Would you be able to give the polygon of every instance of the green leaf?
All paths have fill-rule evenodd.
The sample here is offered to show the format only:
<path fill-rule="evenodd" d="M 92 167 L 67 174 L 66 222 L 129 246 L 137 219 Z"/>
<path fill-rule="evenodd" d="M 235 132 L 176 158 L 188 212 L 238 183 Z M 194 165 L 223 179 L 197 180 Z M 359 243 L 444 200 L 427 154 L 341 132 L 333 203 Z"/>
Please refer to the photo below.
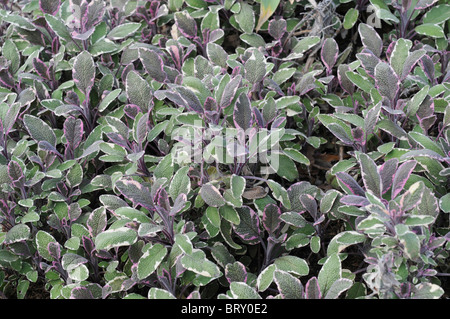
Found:
<path fill-rule="evenodd" d="M 118 89 L 114 90 L 109 93 L 103 98 L 98 108 L 99 112 L 103 112 L 120 94 L 122 91 L 121 89 Z"/>
<path fill-rule="evenodd" d="M 217 265 L 207 259 L 205 254 L 202 250 L 194 249 L 192 254 L 188 254 L 184 255 L 181 259 L 181 264 L 187 269 L 195 273 L 205 277 L 209 277 L 216 278 L 220 276 L 221 274 L 220 270 Z"/>
<path fill-rule="evenodd" d="M 152 223 L 152 220 L 142 211 L 129 207 L 120 207 L 114 211 L 115 215 L 116 215 L 120 218 L 128 219 L 134 221 L 136 221 L 140 223 Z"/>
<path fill-rule="evenodd" d="M 293 148 L 286 148 L 282 150 L 284 151 L 283 152 L 293 160 L 299 163 L 309 166 L 310 164 L 310 162 L 308 158 L 299 151 Z"/>
<path fill-rule="evenodd" d="M 420 240 L 418 236 L 416 234 L 411 231 L 408 231 L 403 234 L 399 235 L 400 242 L 404 247 L 405 253 L 409 258 L 413 260 L 419 257 L 420 251 Z"/>
<path fill-rule="evenodd" d="M 270 165 L 277 173 L 280 176 L 291 182 L 297 179 L 299 175 L 298 170 L 294 162 L 287 156 L 283 154 L 277 154 L 279 158 L 274 160 L 273 161 L 274 157 L 272 154 L 272 160 L 270 161 Z"/>
<path fill-rule="evenodd" d="M 180 194 L 188 194 L 191 188 L 191 184 L 189 176 L 187 174 L 189 170 L 189 166 L 185 166 L 178 170 L 174 175 L 170 184 L 169 189 L 169 194 L 172 199 L 176 199 Z"/>
<path fill-rule="evenodd" d="M 81 184 L 81 183 L 83 179 L 83 172 L 82 168 L 80 164 L 76 163 L 75 165 L 71 167 L 66 176 L 66 180 L 69 187 L 73 188 Z"/>
<path fill-rule="evenodd" d="M 168 251 L 166 247 L 160 244 L 155 244 L 148 249 L 147 249 L 139 260 L 137 270 L 138 279 L 143 280 L 154 272 L 161 263 L 167 254 Z"/>
<path fill-rule="evenodd" d="M 351 288 L 353 283 L 352 280 L 345 278 L 341 278 L 337 280 L 332 284 L 324 298 L 325 299 L 337 299 L 341 293 Z"/>
<path fill-rule="evenodd" d="M 23 120 L 25 126 L 32 138 L 38 142 L 45 141 L 55 147 L 57 142 L 55 133 L 48 124 L 39 118 L 29 114 L 25 114 Z"/>
<path fill-rule="evenodd" d="M 341 278 L 341 271 L 342 273 L 341 263 L 339 257 L 337 253 L 333 253 L 333 254 L 329 256 L 323 265 L 318 275 L 318 281 L 320 289 L 322 295 L 326 295 L 329 290 L 335 281 Z"/>
<path fill-rule="evenodd" d="M 428 24 L 423 24 L 416 27 L 415 31 L 419 34 L 427 36 L 434 38 L 444 38 L 445 34 L 441 26 L 431 23 L 426 23 Z"/>
<path fill-rule="evenodd" d="M 449 193 L 445 195 L 439 200 L 439 204 L 441 209 L 444 213 L 450 213 L 450 193 Z"/>
<path fill-rule="evenodd" d="M 159 288 L 151 287 L 148 294 L 148 299 L 176 299 L 176 297 L 166 290 L 164 290 Z"/>
<path fill-rule="evenodd" d="M 230 283 L 230 290 L 232 295 L 234 299 L 262 299 L 260 295 L 256 292 L 256 290 L 251 287 L 247 284 L 243 282 L 234 282 Z"/>
<path fill-rule="evenodd" d="M 274 279 L 280 293 L 284 299 L 303 299 L 303 292 L 304 288 L 300 280 L 289 273 L 278 269 L 274 273 Z"/>
<path fill-rule="evenodd" d="M 431 8 L 424 16 L 423 19 L 423 23 L 426 24 L 432 23 L 433 24 L 439 24 L 446 21 L 450 18 L 450 5 L 448 4 L 441 4 Z"/>
<path fill-rule="evenodd" d="M 7 232 L 4 242 L 6 244 L 11 244 L 15 243 L 29 239 L 30 234 L 30 230 L 28 226 L 23 224 L 18 224 L 14 226 Z"/>
<path fill-rule="evenodd" d="M 359 15 L 359 11 L 354 8 L 350 8 L 345 15 L 343 25 L 344 29 L 351 29 L 355 24 L 357 20 Z"/>
<path fill-rule="evenodd" d="M 259 19 L 255 31 L 258 32 L 262 26 L 273 14 L 277 8 L 280 2 L 280 0 L 262 0 L 261 2 Z"/>
<path fill-rule="evenodd" d="M 157 178 L 161 178 L 165 177 L 165 178 L 169 179 L 173 176 L 174 166 L 171 153 L 170 153 L 164 157 L 159 163 L 156 167 L 154 171 L 154 176 Z"/>
<path fill-rule="evenodd" d="M 73 79 L 78 89 L 84 93 L 87 96 L 90 92 L 94 84 L 96 69 L 92 56 L 88 51 L 84 51 L 76 57 L 74 61 L 72 75 L 73 75 Z"/>
<path fill-rule="evenodd" d="M 286 255 L 278 258 L 274 261 L 275 266 L 276 264 L 277 269 L 282 270 L 297 276 L 304 276 L 308 275 L 309 271 L 309 267 L 306 261 L 305 260 L 295 256 Z"/>
<path fill-rule="evenodd" d="M 124 246 L 129 246 L 133 244 L 137 241 L 137 235 L 136 231 L 130 228 L 124 227 L 120 227 L 116 229 L 110 229 L 98 234 L 95 238 L 95 246 L 97 250 L 108 250 L 112 248 Z"/>
<path fill-rule="evenodd" d="M 225 205 L 225 201 L 219 191 L 214 185 L 210 184 L 205 184 L 201 187 L 200 194 L 201 196 L 204 201 L 210 206 L 215 207 L 219 207 Z"/>
<path fill-rule="evenodd" d="M 54 260 L 52 256 L 50 254 L 48 250 L 48 245 L 51 243 L 57 243 L 56 239 L 51 235 L 45 231 L 39 230 L 36 234 L 36 241 L 37 249 L 39 253 L 40 256 L 49 261 L 53 261 Z"/>
<path fill-rule="evenodd" d="M 126 37 L 134 35 L 139 28 L 141 27 L 141 23 L 128 22 L 130 23 L 127 23 L 121 24 L 117 26 L 108 33 L 107 37 L 112 40 L 120 40 L 126 38 Z"/>
<path fill-rule="evenodd" d="M 244 33 L 252 33 L 255 26 L 255 15 L 253 9 L 251 5 L 245 2 L 241 2 L 241 9 L 239 13 L 235 15 L 235 18 L 237 23 Z"/>
<path fill-rule="evenodd" d="M 257 286 L 259 291 L 262 292 L 269 288 L 273 281 L 274 275 L 274 273 L 277 268 L 274 264 L 271 264 L 262 271 L 260 273 L 257 278 Z"/>

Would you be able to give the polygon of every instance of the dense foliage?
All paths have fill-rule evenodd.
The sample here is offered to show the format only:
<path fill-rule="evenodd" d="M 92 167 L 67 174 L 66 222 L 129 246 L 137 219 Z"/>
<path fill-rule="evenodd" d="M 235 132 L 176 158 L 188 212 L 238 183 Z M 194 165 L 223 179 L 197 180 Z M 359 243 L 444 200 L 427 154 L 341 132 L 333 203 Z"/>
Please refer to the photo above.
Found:
<path fill-rule="evenodd" d="M 449 298 L 450 200 L 450 53 L 448 49 L 450 6 L 447 0 L 327 0 L 320 1 L 151 0 L 2 0 L 0 14 L 0 225 L 0 298 L 151 298 L 233 299 L 250 298 L 313 299 L 328 298 Z"/>

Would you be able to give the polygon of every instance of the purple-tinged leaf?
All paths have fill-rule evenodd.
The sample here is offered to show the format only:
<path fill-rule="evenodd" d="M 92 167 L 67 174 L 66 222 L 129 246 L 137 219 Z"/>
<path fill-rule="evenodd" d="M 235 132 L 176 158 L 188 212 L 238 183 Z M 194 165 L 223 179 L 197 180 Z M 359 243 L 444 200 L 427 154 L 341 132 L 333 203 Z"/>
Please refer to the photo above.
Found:
<path fill-rule="evenodd" d="M 183 12 L 175 12 L 174 17 L 175 23 L 178 29 L 185 37 L 190 38 L 195 38 L 197 35 L 197 26 L 196 21 L 185 11 L 181 11 Z"/>
<path fill-rule="evenodd" d="M 139 118 L 135 123 L 133 133 L 134 138 L 136 142 L 140 145 L 143 143 L 148 133 L 149 129 L 148 125 L 149 117 L 149 113 L 146 113 L 140 117 Z"/>
<path fill-rule="evenodd" d="M 356 54 L 357 59 L 359 60 L 362 66 L 370 76 L 374 77 L 375 76 L 374 72 L 375 68 L 381 60 L 376 56 L 369 50 L 365 49 L 363 49 L 361 53 Z"/>
<path fill-rule="evenodd" d="M 378 121 L 381 110 L 381 106 L 382 104 L 380 101 L 379 103 L 370 109 L 367 113 L 365 118 L 364 119 L 364 129 L 366 136 L 368 136 L 373 133 L 374 133 L 376 125 Z"/>
<path fill-rule="evenodd" d="M 281 215 L 281 211 L 279 207 L 277 205 L 273 204 L 268 204 L 264 209 L 263 216 L 262 220 L 264 228 L 266 229 L 269 234 L 273 234 L 280 226 L 281 221 L 280 217 Z"/>
<path fill-rule="evenodd" d="M 73 202 L 75 203 L 71 203 L 68 208 L 68 216 L 71 221 L 74 221 L 78 219 L 81 215 L 82 211 L 80 206 L 78 202 Z"/>
<path fill-rule="evenodd" d="M 247 282 L 247 271 L 245 265 L 238 261 L 235 261 L 237 262 L 227 264 L 225 267 L 225 276 L 227 280 L 229 283 L 234 282 Z"/>
<path fill-rule="evenodd" d="M 55 242 L 49 242 L 47 246 L 47 251 L 48 253 L 53 259 L 58 260 L 61 258 L 61 247 L 59 243 Z"/>
<path fill-rule="evenodd" d="M 20 187 L 23 183 L 25 178 L 21 167 L 16 161 L 12 160 L 8 163 L 8 167 L 7 169 L 9 178 L 10 178 L 13 185 L 17 187 Z"/>
<path fill-rule="evenodd" d="M 252 110 L 255 117 L 256 123 L 259 128 L 263 128 L 266 127 L 266 124 L 263 116 L 261 112 L 257 107 L 253 107 Z"/>
<path fill-rule="evenodd" d="M 300 196 L 300 201 L 303 206 L 306 210 L 313 218 L 315 220 L 317 219 L 318 215 L 318 206 L 316 201 L 314 197 L 308 194 L 303 194 L 301 195 Z"/>
<path fill-rule="evenodd" d="M 390 65 L 385 62 L 380 62 L 375 68 L 374 72 L 376 84 L 380 94 L 385 97 L 391 101 L 395 99 L 399 90 L 400 83 L 394 71 Z"/>
<path fill-rule="evenodd" d="M 72 117 L 68 117 L 64 123 L 63 127 L 64 135 L 67 141 L 67 142 L 74 151 L 80 144 L 82 140 L 84 132 L 83 124 L 82 120 L 78 119 L 74 119 L 76 118 Z"/>
<path fill-rule="evenodd" d="M 39 149 L 56 155 L 61 159 L 63 159 L 63 157 L 61 153 L 52 145 L 46 141 L 39 141 L 38 146 Z"/>
<path fill-rule="evenodd" d="M 245 93 L 241 93 L 241 94 L 236 102 L 233 113 L 233 120 L 236 128 L 242 129 L 244 131 L 250 128 L 253 124 L 253 116 L 251 108 L 251 103 L 248 97 Z"/>
<path fill-rule="evenodd" d="M 75 83 L 79 90 L 83 92 L 87 96 L 88 96 L 94 84 L 95 77 L 96 71 L 95 65 L 91 53 L 84 51 L 76 57 L 74 61 L 72 75 L 73 73 L 73 79 Z"/>
<path fill-rule="evenodd" d="M 431 6 L 436 2 L 439 0 L 418 0 L 416 4 L 414 8 L 414 9 L 418 10 L 422 10 L 427 8 Z"/>
<path fill-rule="evenodd" d="M 343 90 L 344 90 L 351 95 L 353 94 L 355 89 L 354 86 L 353 82 L 351 82 L 348 78 L 346 74 L 346 72 L 351 71 L 350 67 L 346 64 L 340 64 L 338 67 L 338 79 L 341 86 Z"/>
<path fill-rule="evenodd" d="M 344 195 L 340 200 L 341 203 L 347 205 L 356 206 L 360 207 L 361 206 L 365 206 L 370 204 L 366 197 L 355 195 Z"/>
<path fill-rule="evenodd" d="M 88 30 L 94 27 L 99 23 L 102 21 L 104 13 L 105 13 L 106 9 L 106 7 L 103 1 L 99 0 L 93 0 L 88 5 L 84 15 L 83 14 L 81 23 L 84 30 Z"/>
<path fill-rule="evenodd" d="M 164 69 L 164 63 L 161 57 L 155 51 L 141 48 L 139 51 L 139 57 L 145 69 L 152 78 L 158 82 L 163 83 L 166 81 L 167 75 Z"/>
<path fill-rule="evenodd" d="M 365 48 L 369 49 L 375 56 L 380 57 L 382 50 L 383 46 L 383 42 L 381 38 L 373 27 L 369 25 L 364 23 L 360 23 L 358 27 L 358 31 L 360 35 L 361 40 Z"/>
<path fill-rule="evenodd" d="M 60 0 L 39 0 L 39 7 L 43 13 L 53 15 L 55 15 L 58 11 L 61 5 Z"/>
<path fill-rule="evenodd" d="M 330 123 L 332 124 L 328 124 L 327 127 L 337 138 L 345 144 L 348 145 L 352 145 L 354 142 L 353 136 L 349 136 L 346 130 L 340 125 L 335 123 Z"/>
<path fill-rule="evenodd" d="M 22 107 L 20 103 L 13 103 L 8 109 L 5 116 L 4 115 L 3 121 L 2 123 L 3 127 L 2 131 L 5 136 L 9 134 L 9 133 L 12 129 L 16 121 L 21 108 Z"/>
<path fill-rule="evenodd" d="M 118 181 L 117 180 L 116 185 L 117 189 L 121 192 L 121 194 L 131 201 L 132 201 L 134 205 L 140 205 L 149 210 L 152 211 L 154 208 L 152 197 L 148 188 L 136 181 L 131 179 L 122 179 Z"/>
<path fill-rule="evenodd" d="M 184 101 L 184 105 L 185 105 L 191 110 L 196 112 L 200 114 L 203 114 L 204 112 L 203 108 L 199 99 L 195 93 L 189 89 L 182 86 L 178 86 L 174 89 L 179 95 L 180 98 Z"/>
<path fill-rule="evenodd" d="M 134 104 L 126 104 L 124 107 L 124 111 L 126 115 L 132 119 L 134 119 L 139 112 L 141 112 L 141 111 L 140 107 Z"/>
<path fill-rule="evenodd" d="M 388 160 L 379 167 L 379 171 L 382 181 L 382 193 L 383 195 L 391 188 L 395 174 L 397 170 L 398 164 L 398 160 L 397 158 L 393 158 Z"/>
<path fill-rule="evenodd" d="M 220 103 L 219 104 L 222 109 L 228 107 L 231 103 L 233 100 L 240 85 L 241 85 L 242 77 L 241 75 L 237 75 L 228 83 L 226 85 L 223 91 L 222 95 L 220 99 Z"/>
<path fill-rule="evenodd" d="M 84 287 L 75 287 L 77 288 L 73 288 L 71 292 L 69 300 L 70 299 L 95 299 L 91 292 L 88 288 Z"/>
<path fill-rule="evenodd" d="M 103 207 L 99 207 L 90 213 L 89 217 L 86 223 L 91 237 L 94 238 L 100 233 L 102 233 L 106 228 L 107 224 L 107 220 L 106 209 Z"/>
<path fill-rule="evenodd" d="M 321 50 L 321 59 L 328 71 L 329 73 L 331 69 L 332 69 L 335 64 L 336 63 L 339 52 L 339 50 L 337 42 L 332 38 L 328 38 L 324 40 Z"/>
<path fill-rule="evenodd" d="M 419 62 L 421 66 L 427 77 L 432 85 L 434 84 L 435 74 L 435 65 L 433 61 L 428 55 L 424 55 L 420 60 Z"/>
<path fill-rule="evenodd" d="M 235 208 L 240 218 L 240 223 L 237 225 L 233 225 L 234 230 L 239 237 L 246 243 L 250 245 L 254 245 L 260 242 L 260 223 L 258 214 L 249 207 L 247 206 L 243 206 L 239 208 Z"/>
<path fill-rule="evenodd" d="M 392 189 L 392 193 L 391 197 L 392 199 L 396 198 L 399 193 L 403 190 L 405 185 L 414 169 L 417 163 L 417 161 L 413 160 L 409 160 L 400 165 L 394 177 L 393 182 Z"/>
<path fill-rule="evenodd" d="M 280 40 L 286 32 L 287 24 L 286 20 L 282 18 L 278 19 L 273 19 L 269 21 L 268 27 L 268 31 L 271 36 L 276 40 Z"/>
<path fill-rule="evenodd" d="M 322 296 L 320 290 L 319 284 L 317 278 L 318 277 L 311 277 L 306 284 L 305 289 L 305 299 L 321 299 Z"/>
<path fill-rule="evenodd" d="M 40 76 L 44 79 L 49 80 L 51 80 L 50 69 L 43 61 L 37 58 L 34 58 L 33 61 L 33 66 L 35 70 L 38 74 Z"/>
<path fill-rule="evenodd" d="M 348 173 L 343 172 L 342 172 L 335 173 L 339 183 L 346 193 L 350 195 L 354 195 L 365 196 L 365 192 L 363 188 L 356 182 L 354 178 L 349 175 Z"/>
<path fill-rule="evenodd" d="M 379 198 L 381 198 L 382 190 L 382 180 L 380 175 L 378 171 L 378 168 L 375 162 L 366 154 L 362 153 L 359 159 L 361 170 L 361 174 L 366 190 L 369 190 L 373 192 L 373 194 Z"/>

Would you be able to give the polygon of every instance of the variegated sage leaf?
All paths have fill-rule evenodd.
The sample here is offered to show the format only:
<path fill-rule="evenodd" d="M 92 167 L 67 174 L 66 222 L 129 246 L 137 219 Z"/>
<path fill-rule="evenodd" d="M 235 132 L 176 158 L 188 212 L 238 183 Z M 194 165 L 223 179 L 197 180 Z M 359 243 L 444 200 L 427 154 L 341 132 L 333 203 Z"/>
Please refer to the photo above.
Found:
<path fill-rule="evenodd" d="M 394 71 L 390 65 L 385 62 L 380 62 L 375 68 L 374 72 L 375 74 L 375 78 L 376 84 L 381 95 L 385 97 L 391 101 L 393 101 L 397 95 L 399 88 L 400 83 Z"/>
<path fill-rule="evenodd" d="M 42 12 L 45 14 L 55 15 L 59 9 L 61 4 L 60 1 L 61 0 L 39 0 L 39 6 Z"/>
<path fill-rule="evenodd" d="M 374 161 L 366 154 L 360 154 L 360 159 L 359 157 L 361 168 L 361 174 L 366 190 L 369 190 L 373 192 L 373 194 L 380 198 L 382 193 L 382 182 L 381 177 L 378 171 L 378 168 Z"/>
<path fill-rule="evenodd" d="M 303 299 L 304 288 L 300 280 L 289 273 L 285 271 L 278 269 L 274 271 L 274 280 L 277 286 L 279 292 L 284 299 Z"/>
<path fill-rule="evenodd" d="M 90 92 L 94 84 L 95 79 L 96 69 L 92 55 L 88 51 L 84 51 L 75 58 L 73 66 L 73 79 L 77 87 L 81 91 L 87 96 Z"/>
<path fill-rule="evenodd" d="M 153 94 L 150 86 L 145 79 L 144 79 L 135 71 L 131 71 L 127 74 L 126 81 L 126 91 L 128 99 L 130 103 L 139 106 L 140 110 L 144 113 L 149 111 L 152 99 Z"/>
<path fill-rule="evenodd" d="M 265 58 L 262 53 L 255 49 L 256 50 L 252 50 L 251 55 L 245 63 L 244 68 L 245 74 L 245 78 L 252 84 L 258 83 L 262 81 L 266 73 L 266 63 Z"/>
<path fill-rule="evenodd" d="M 391 198 L 395 198 L 404 188 L 404 187 L 415 167 L 417 163 L 417 161 L 413 160 L 409 160 L 400 165 L 394 177 L 392 187 L 392 193 Z"/>
<path fill-rule="evenodd" d="M 237 225 L 232 225 L 237 235 L 243 240 L 250 245 L 258 243 L 260 240 L 260 221 L 258 215 L 249 206 L 243 206 L 239 208 L 235 208 L 239 215 L 240 219 L 240 223 Z"/>
<path fill-rule="evenodd" d="M 253 114 L 251 108 L 251 103 L 248 97 L 245 93 L 241 93 L 237 101 L 236 102 L 235 107 L 233 113 L 233 120 L 236 127 L 241 129 L 245 131 L 251 127 L 253 123 Z"/>
<path fill-rule="evenodd" d="M 184 11 L 180 12 L 176 12 L 174 15 L 175 23 L 178 29 L 185 37 L 189 38 L 193 38 L 197 36 L 197 25 L 195 21 L 187 11 Z"/>
<path fill-rule="evenodd" d="M 154 51 L 141 48 L 139 51 L 139 57 L 145 69 L 151 77 L 155 80 L 159 82 L 164 83 L 167 77 L 167 75 L 164 69 L 164 63 L 162 59 L 159 54 Z"/>
<path fill-rule="evenodd" d="M 38 142 L 43 141 L 47 142 L 55 148 L 57 142 L 55 133 L 49 125 L 41 119 L 35 116 L 29 114 L 25 114 L 23 120 L 25 126 L 28 132 L 34 140 Z"/>
<path fill-rule="evenodd" d="M 109 229 L 98 234 L 95 238 L 95 246 L 97 250 L 108 250 L 112 248 L 124 246 L 129 246 L 134 244 L 137 240 L 137 232 L 133 229 L 125 227 L 120 227 L 115 229 Z"/>
<path fill-rule="evenodd" d="M 327 70 L 331 70 L 335 64 L 336 63 L 339 52 L 339 50 L 337 42 L 332 38 L 328 38 L 324 40 L 321 50 L 321 59 L 327 69 Z"/>
<path fill-rule="evenodd" d="M 200 194 L 201 196 L 204 201 L 210 206 L 215 207 L 219 207 L 225 205 L 225 201 L 218 189 L 213 185 L 211 184 L 205 184 L 201 187 Z"/>
<path fill-rule="evenodd" d="M 358 31 L 360 35 L 361 40 L 364 46 L 372 52 L 375 56 L 380 57 L 382 50 L 383 46 L 383 42 L 381 38 L 373 27 L 369 25 L 364 23 L 360 23 L 358 27 Z"/>

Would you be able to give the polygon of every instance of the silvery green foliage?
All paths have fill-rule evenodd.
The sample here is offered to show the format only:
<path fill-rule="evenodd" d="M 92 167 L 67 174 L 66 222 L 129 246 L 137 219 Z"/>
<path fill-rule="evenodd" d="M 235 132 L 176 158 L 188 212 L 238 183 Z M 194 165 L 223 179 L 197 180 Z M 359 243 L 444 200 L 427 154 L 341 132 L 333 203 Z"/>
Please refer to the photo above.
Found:
<path fill-rule="evenodd" d="M 450 143 L 449 58 L 445 29 L 450 6 L 434 0 L 391 2 L 370 1 L 376 18 L 388 23 L 382 31 L 362 14 L 364 1 L 347 2 L 342 6 L 326 0 L 316 5 L 299 1 L 112 1 L 106 6 L 99 0 L 40 0 L 24 3 L 6 2 L 0 13 L 0 234 L 0 297 L 27 298 L 35 287 L 42 287 L 42 298 L 63 299 L 147 298 L 152 299 L 236 299 L 441 298 L 450 291 L 441 277 L 448 275 Z"/>

